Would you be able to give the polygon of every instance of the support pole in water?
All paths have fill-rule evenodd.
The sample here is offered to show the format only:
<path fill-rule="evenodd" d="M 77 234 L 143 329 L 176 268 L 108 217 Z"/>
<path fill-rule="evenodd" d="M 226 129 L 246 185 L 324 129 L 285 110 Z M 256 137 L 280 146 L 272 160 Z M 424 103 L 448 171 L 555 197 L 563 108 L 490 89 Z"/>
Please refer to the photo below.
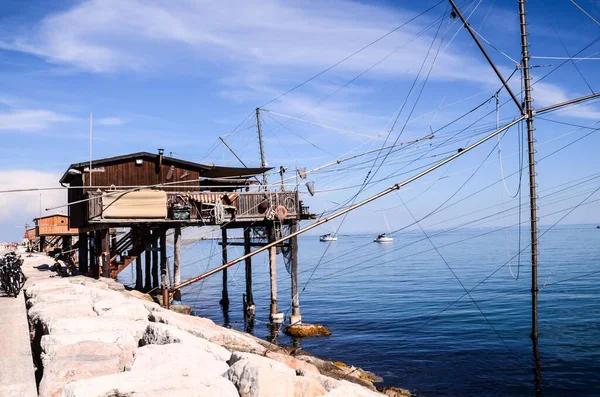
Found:
<path fill-rule="evenodd" d="M 181 261 L 181 227 L 177 226 L 174 230 L 174 249 L 173 260 L 174 262 L 173 267 L 174 281 L 173 281 L 175 285 L 181 282 L 181 269 L 180 265 Z M 173 295 L 173 300 L 181 301 L 181 294 L 180 290 L 176 290 Z"/>
<path fill-rule="evenodd" d="M 252 290 L 252 261 L 249 255 L 245 260 L 245 264 L 246 292 L 244 305 L 245 313 L 244 313 L 246 317 L 253 317 L 255 312 L 255 307 L 253 299 Z M 250 239 L 250 227 L 244 228 L 244 248 L 246 256 L 251 252 Z"/>
<path fill-rule="evenodd" d="M 143 281 L 142 262 L 142 258 L 143 246 L 142 237 L 139 229 L 133 228 L 131 229 L 133 246 L 132 247 L 133 252 L 136 257 L 135 261 L 136 263 L 136 270 L 135 272 L 136 276 L 136 280 L 135 289 L 139 291 L 143 291 Z"/>
<path fill-rule="evenodd" d="M 228 288 L 228 273 L 226 269 L 222 273 L 222 297 L 220 303 L 224 309 L 227 309 L 229 305 Z M 225 264 L 228 262 L 228 255 L 227 251 L 228 247 L 228 237 L 226 228 L 221 228 L 222 238 L 222 263 Z"/>
<path fill-rule="evenodd" d="M 528 50 L 529 46 L 528 41 L 526 14 L 524 0 L 519 0 L 520 31 L 521 41 L 524 93 L 524 113 L 527 117 L 526 122 L 527 128 L 530 201 L 531 245 L 531 266 L 532 270 L 531 281 L 532 327 L 531 334 L 532 346 L 535 365 L 535 381 L 536 395 L 541 395 L 541 371 L 538 336 L 538 287 L 537 278 L 538 252 L 536 187 L 535 156 L 535 142 L 533 121 L 534 113 L 532 105 L 530 67 L 529 62 L 530 56 Z"/>
<path fill-rule="evenodd" d="M 298 245 L 297 236 L 293 236 L 290 240 L 291 260 L 291 293 L 292 311 L 290 319 L 290 324 L 301 324 L 301 318 L 299 302 L 298 283 Z M 292 234 L 296 232 L 298 228 L 297 225 L 297 221 L 292 221 L 291 226 L 291 232 Z"/>
<path fill-rule="evenodd" d="M 160 242 L 160 277 L 161 289 L 163 301 L 163 307 L 168 308 L 170 303 L 169 300 L 169 292 L 167 282 L 167 264 L 166 241 L 166 235 L 167 229 L 163 228 L 158 230 L 158 235 Z"/>
<path fill-rule="evenodd" d="M 277 246 L 272 246 L 269 250 L 269 259 L 270 281 L 270 322 L 277 324 L 283 322 L 283 313 L 279 313 L 277 299 Z M 267 225 L 268 243 L 275 241 L 275 229 L 273 224 Z"/>

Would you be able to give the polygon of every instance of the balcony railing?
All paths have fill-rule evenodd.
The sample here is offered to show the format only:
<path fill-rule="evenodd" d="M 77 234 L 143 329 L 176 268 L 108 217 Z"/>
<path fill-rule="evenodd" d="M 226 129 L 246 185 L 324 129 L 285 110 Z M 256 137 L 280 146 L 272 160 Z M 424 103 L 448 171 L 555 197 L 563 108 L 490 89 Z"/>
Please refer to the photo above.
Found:
<path fill-rule="evenodd" d="M 199 221 L 208 225 L 234 221 L 258 221 L 266 219 L 279 219 L 283 216 L 286 220 L 306 218 L 308 208 L 300 204 L 298 191 L 266 191 L 264 192 L 166 192 L 166 218 L 160 218 L 161 221 L 167 220 L 180 221 Z M 88 197 L 88 221 L 93 222 L 109 222 L 116 219 L 106 215 L 106 199 L 102 196 L 107 192 L 89 192 Z M 128 217 L 126 210 L 119 213 L 122 220 L 135 220 L 135 216 Z M 147 217 L 142 217 L 144 221 L 152 222 L 154 219 Z M 118 204 L 118 200 L 111 205 Z"/>

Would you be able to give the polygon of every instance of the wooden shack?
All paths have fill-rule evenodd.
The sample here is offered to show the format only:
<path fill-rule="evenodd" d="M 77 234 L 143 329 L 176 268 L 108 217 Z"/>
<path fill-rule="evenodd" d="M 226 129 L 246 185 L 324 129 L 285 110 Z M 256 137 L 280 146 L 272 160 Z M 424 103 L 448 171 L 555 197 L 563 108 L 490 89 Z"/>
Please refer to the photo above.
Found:
<path fill-rule="evenodd" d="M 310 216 L 307 208 L 302 205 L 297 191 L 282 191 L 278 188 L 271 190 L 259 184 L 259 176 L 271 168 L 251 168 L 227 167 L 197 163 L 167 156 L 160 149 L 157 154 L 142 152 L 71 164 L 60 180 L 61 185 L 69 185 L 68 202 L 70 227 L 79 229 L 80 242 L 90 240 L 90 244 L 79 244 L 80 271 L 114 277 L 132 262 L 136 261 L 136 289 L 151 291 L 166 287 L 166 232 L 173 228 L 175 243 L 174 285 L 180 282 L 179 268 L 181 227 L 220 226 L 223 231 L 223 256 L 225 261 L 227 246 L 227 229 L 243 228 L 246 251 L 250 251 L 252 236 L 258 235 L 270 240 L 286 226 L 286 230 L 296 229 L 298 221 Z M 251 263 L 247 260 L 247 306 L 252 307 Z M 223 302 L 228 303 L 226 270 L 223 274 Z M 109 230 L 126 230 L 120 238 L 109 235 Z M 142 253 L 145 253 L 145 267 L 142 266 Z M 293 237 L 289 245 L 298 244 Z"/>
<path fill-rule="evenodd" d="M 33 219 L 36 227 L 34 228 L 35 234 L 34 239 L 39 246 L 39 251 L 49 250 L 55 248 L 60 248 L 64 250 L 69 250 L 72 245 L 73 237 L 79 235 L 79 229 L 70 227 L 69 222 L 69 216 L 62 214 L 55 214 Z"/>

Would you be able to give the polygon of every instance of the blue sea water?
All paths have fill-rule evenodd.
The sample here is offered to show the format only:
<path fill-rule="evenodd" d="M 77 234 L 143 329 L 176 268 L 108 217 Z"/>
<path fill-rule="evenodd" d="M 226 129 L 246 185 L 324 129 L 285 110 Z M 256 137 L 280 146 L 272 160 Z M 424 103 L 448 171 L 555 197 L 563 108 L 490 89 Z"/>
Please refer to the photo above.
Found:
<path fill-rule="evenodd" d="M 531 330 L 531 272 L 527 230 L 522 230 L 521 266 L 516 257 L 506 264 L 518 251 L 518 229 L 475 229 L 427 231 L 431 242 L 419 231 L 399 233 L 392 244 L 372 244 L 373 235 L 340 235 L 338 242 L 323 243 L 313 236 L 299 237 L 300 300 L 303 322 L 324 324 L 333 331 L 331 336 L 293 341 L 283 335 L 279 336 L 279 344 L 296 344 L 318 356 L 359 366 L 383 377 L 383 384 L 405 388 L 420 396 L 535 396 Z M 550 231 L 541 226 L 539 280 L 539 341 L 541 360 L 542 396 L 600 396 L 600 230 L 591 225 L 556 226 Z M 226 315 L 220 310 L 221 277 L 217 275 L 184 290 L 183 299 L 199 315 L 241 330 L 248 328 L 259 337 L 269 339 L 269 288 L 267 256 L 260 254 L 253 259 L 254 299 L 256 306 L 256 321 L 252 325 L 243 322 L 244 265 L 237 265 L 229 270 L 230 308 Z M 221 264 L 217 241 L 202 241 L 182 248 L 183 278 L 190 277 Z M 290 315 L 290 278 L 279 255 L 278 280 L 280 310 Z M 133 268 L 121 274 L 121 281 L 131 282 Z M 243 252 L 237 248 L 230 248 L 229 259 Z M 213 255 L 209 262 L 199 260 Z"/>

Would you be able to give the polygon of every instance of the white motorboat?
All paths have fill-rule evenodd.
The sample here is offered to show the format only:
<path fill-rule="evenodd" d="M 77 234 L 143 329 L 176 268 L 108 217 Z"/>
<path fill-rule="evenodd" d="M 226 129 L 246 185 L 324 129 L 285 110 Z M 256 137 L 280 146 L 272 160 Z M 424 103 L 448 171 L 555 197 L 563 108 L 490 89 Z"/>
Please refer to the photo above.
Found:
<path fill-rule="evenodd" d="M 326 242 L 337 241 L 338 239 L 338 237 L 336 235 L 330 234 L 329 233 L 321 236 L 320 236 L 319 240 L 322 242 Z"/>
<path fill-rule="evenodd" d="M 374 241 L 374 242 L 383 243 L 389 243 L 393 242 L 393 237 L 389 236 L 388 236 L 384 233 L 380 234 L 379 234 Z"/>

